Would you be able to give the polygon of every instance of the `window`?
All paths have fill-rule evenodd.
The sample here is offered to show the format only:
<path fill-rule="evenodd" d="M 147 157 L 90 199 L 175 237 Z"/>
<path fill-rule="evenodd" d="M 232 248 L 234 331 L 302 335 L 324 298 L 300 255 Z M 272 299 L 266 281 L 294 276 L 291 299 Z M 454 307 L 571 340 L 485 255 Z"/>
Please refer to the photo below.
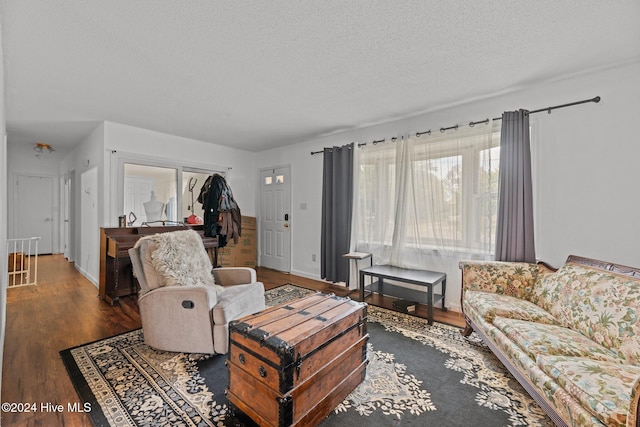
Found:
<path fill-rule="evenodd" d="M 124 211 L 130 226 L 138 226 L 159 221 L 177 222 L 177 173 L 176 169 L 127 163 L 124 166 Z M 153 225 L 162 225 L 158 223 Z"/>
<path fill-rule="evenodd" d="M 499 133 L 489 125 L 482 129 L 474 128 L 452 131 L 432 137 L 413 137 L 362 149 L 359 156 L 356 231 L 358 248 L 372 252 L 399 251 L 396 257 L 404 257 L 408 251 L 443 251 L 487 254 L 494 251 L 498 185 L 499 147 Z"/>
<path fill-rule="evenodd" d="M 180 221 L 183 221 L 191 215 L 204 219 L 204 210 L 201 202 L 198 202 L 198 198 L 205 182 L 209 176 L 213 174 L 213 172 L 202 172 L 184 168 L 182 174 L 182 205 L 180 217 L 178 217 Z"/>
<path fill-rule="evenodd" d="M 168 160 L 133 154 L 119 153 L 113 151 L 114 160 L 112 164 L 112 185 L 119 190 L 111 194 L 110 198 L 113 223 L 116 223 L 118 216 L 124 215 L 129 226 L 154 225 L 174 225 L 182 223 L 193 214 L 203 219 L 202 204 L 197 201 L 202 187 L 209 176 L 215 173 L 226 176 L 227 168 L 193 164 L 186 165 Z M 145 210 L 145 203 L 152 201 L 152 191 L 154 203 L 148 204 Z M 146 217 L 149 213 L 152 217 Z"/>

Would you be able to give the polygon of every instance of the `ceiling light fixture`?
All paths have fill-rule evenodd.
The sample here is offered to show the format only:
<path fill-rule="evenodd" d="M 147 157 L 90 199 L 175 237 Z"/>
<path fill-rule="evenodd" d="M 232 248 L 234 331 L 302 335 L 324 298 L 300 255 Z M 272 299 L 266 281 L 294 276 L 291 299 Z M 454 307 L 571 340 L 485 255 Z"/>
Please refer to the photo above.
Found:
<path fill-rule="evenodd" d="M 42 143 L 36 143 L 33 149 L 36 153 L 35 156 L 38 158 L 46 157 L 50 157 L 55 150 L 54 149 L 50 144 Z"/>

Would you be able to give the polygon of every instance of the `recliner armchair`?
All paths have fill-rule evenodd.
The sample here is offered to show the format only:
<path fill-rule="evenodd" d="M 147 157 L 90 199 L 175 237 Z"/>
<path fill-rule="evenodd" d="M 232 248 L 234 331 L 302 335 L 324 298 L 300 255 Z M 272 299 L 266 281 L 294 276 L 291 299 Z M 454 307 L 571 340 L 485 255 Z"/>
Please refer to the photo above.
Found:
<path fill-rule="evenodd" d="M 255 269 L 235 267 L 213 269 L 200 236 L 194 230 L 182 230 L 142 237 L 129 252 L 134 273 L 140 284 L 139 305 L 145 343 L 158 350 L 191 353 L 224 354 L 228 352 L 229 340 L 228 323 L 232 320 L 263 310 L 265 306 L 264 285 L 256 280 Z"/>

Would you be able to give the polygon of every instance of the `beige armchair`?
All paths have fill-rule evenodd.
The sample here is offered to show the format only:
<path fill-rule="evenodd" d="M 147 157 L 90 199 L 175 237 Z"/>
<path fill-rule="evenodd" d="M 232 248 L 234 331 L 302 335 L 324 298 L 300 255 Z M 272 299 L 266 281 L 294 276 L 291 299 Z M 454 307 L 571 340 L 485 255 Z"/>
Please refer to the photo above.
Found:
<path fill-rule="evenodd" d="M 264 287 L 261 282 L 256 282 L 256 270 L 249 268 L 213 268 L 199 235 L 194 230 L 182 230 L 142 237 L 129 252 L 134 273 L 140 284 L 139 305 L 145 343 L 156 349 L 175 352 L 221 354 L 227 353 L 229 340 L 228 327 L 230 321 L 265 309 Z"/>

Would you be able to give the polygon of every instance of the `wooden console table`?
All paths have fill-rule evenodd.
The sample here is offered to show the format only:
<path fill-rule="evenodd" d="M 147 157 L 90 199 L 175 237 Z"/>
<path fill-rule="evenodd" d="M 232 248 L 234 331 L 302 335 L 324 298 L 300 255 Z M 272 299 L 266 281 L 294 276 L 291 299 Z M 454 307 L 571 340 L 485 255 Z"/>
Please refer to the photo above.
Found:
<path fill-rule="evenodd" d="M 445 303 L 446 281 L 446 275 L 445 273 L 422 270 L 407 269 L 388 265 L 376 265 L 360 270 L 360 300 L 364 302 L 365 284 L 365 276 L 377 277 L 378 281 L 371 283 L 368 287 L 372 292 L 423 303 L 427 305 L 429 325 L 433 324 L 433 304 L 438 301 L 442 301 L 442 310 L 446 311 Z M 388 279 L 425 287 L 427 291 L 413 289 L 389 283 L 385 283 L 383 279 Z M 433 287 L 441 284 L 441 294 L 434 294 Z"/>
<path fill-rule="evenodd" d="M 192 229 L 198 232 L 202 238 L 204 246 L 208 251 L 213 265 L 217 267 L 217 253 L 218 243 L 216 237 L 205 237 L 202 224 L 192 226 L 160 226 L 154 227 L 100 228 L 100 265 L 99 288 L 99 297 L 112 305 L 116 305 L 119 298 L 137 293 L 137 284 L 134 279 L 128 251 L 143 236 L 165 232 Z"/>

